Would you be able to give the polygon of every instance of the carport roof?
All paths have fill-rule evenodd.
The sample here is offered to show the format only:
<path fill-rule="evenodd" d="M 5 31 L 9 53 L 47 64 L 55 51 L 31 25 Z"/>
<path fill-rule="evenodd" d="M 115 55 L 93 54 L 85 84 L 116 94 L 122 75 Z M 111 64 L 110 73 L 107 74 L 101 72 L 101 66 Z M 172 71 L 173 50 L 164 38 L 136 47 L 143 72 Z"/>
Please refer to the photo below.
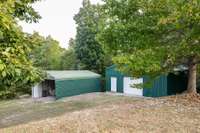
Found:
<path fill-rule="evenodd" d="M 56 80 L 60 80 L 75 79 L 82 79 L 93 78 L 97 78 L 101 77 L 100 75 L 90 71 L 86 70 L 75 70 L 71 71 L 46 71 L 47 73 L 47 79 Z"/>

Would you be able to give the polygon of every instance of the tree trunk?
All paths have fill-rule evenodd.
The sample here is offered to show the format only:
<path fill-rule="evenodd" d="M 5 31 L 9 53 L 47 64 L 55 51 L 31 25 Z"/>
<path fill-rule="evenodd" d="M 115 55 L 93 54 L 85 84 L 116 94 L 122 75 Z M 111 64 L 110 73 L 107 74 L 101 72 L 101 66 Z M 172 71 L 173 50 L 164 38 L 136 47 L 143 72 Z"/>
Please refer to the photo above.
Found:
<path fill-rule="evenodd" d="M 189 70 L 188 81 L 187 92 L 190 93 L 197 93 L 196 84 L 196 83 L 197 77 L 196 79 L 197 75 L 197 64 L 195 64 L 195 60 L 196 59 L 192 58 L 189 63 Z"/>

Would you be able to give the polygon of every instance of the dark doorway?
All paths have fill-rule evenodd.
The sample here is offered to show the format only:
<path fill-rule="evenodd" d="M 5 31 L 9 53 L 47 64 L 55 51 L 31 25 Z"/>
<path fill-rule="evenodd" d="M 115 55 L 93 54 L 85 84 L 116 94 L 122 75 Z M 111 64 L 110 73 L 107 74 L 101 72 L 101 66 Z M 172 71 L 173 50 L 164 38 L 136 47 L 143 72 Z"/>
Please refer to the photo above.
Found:
<path fill-rule="evenodd" d="M 53 80 L 46 80 L 42 82 L 42 88 L 43 88 L 42 92 L 42 96 L 45 97 L 51 96 L 55 96 L 55 81 Z"/>
<path fill-rule="evenodd" d="M 188 75 L 187 71 L 182 71 L 184 72 L 179 72 L 176 74 L 172 74 L 171 72 L 168 76 L 168 95 L 173 95 L 183 93 L 185 90 L 186 92 L 187 87 Z"/>

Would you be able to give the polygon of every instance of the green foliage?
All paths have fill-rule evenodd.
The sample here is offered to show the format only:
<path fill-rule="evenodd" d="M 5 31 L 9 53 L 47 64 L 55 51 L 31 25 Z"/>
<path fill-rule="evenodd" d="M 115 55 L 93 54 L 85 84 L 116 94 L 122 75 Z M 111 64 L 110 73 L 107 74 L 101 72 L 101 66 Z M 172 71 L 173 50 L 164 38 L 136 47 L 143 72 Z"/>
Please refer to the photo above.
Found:
<path fill-rule="evenodd" d="M 200 59 L 200 0 L 159 0 L 161 1 L 153 0 L 104 0 L 105 4 L 103 5 L 102 10 L 104 14 L 104 18 L 101 21 L 101 28 L 98 37 L 99 42 L 102 43 L 114 56 L 113 61 L 121 66 L 120 68 L 121 70 L 138 77 L 147 74 L 155 77 L 156 76 L 162 73 L 173 72 L 174 68 L 180 65 L 184 65 L 189 67 L 189 62 L 193 59 L 191 64 L 197 64 Z"/>
<path fill-rule="evenodd" d="M 98 31 L 98 23 L 100 15 L 99 12 L 99 7 L 95 5 L 92 5 L 89 0 L 84 0 L 83 2 L 83 6 L 80 10 L 78 14 L 75 15 L 74 20 L 75 20 L 77 25 L 78 25 L 77 29 L 77 33 L 75 41 L 76 45 L 75 46 L 75 51 L 77 58 L 80 62 L 78 67 L 80 68 L 78 69 L 86 69 L 95 71 L 101 73 L 103 73 L 104 69 L 104 52 L 102 46 L 97 42 L 95 38 Z"/>
<path fill-rule="evenodd" d="M 0 91 L 0 99 L 2 100 L 11 99 L 15 97 L 16 95 L 16 93 L 12 91 L 8 90 L 4 91 Z"/>
<path fill-rule="evenodd" d="M 42 1 L 40 0 L 15 0 L 14 3 L 14 11 L 13 15 L 14 17 L 19 19 L 21 20 L 25 20 L 25 21 L 30 23 L 32 22 L 36 22 L 34 23 L 38 22 L 38 21 L 41 17 L 33 8 L 31 4 L 36 3 L 34 2 Z"/>
<path fill-rule="evenodd" d="M 29 21 L 33 20 L 33 21 L 37 20 L 38 17 L 35 12 L 31 12 L 34 10 L 23 9 L 26 7 L 31 7 L 31 4 L 35 1 L 33 0 L 16 1 L 12 0 L 7 0 L 5 1 L 1 1 L 0 4 L 0 11 L 1 9 L 0 16 L 0 78 L 0 93 L 3 95 L 11 95 L 10 93 L 15 91 L 16 88 L 19 88 L 26 85 L 29 86 L 33 85 L 36 82 L 40 81 L 42 76 L 41 72 L 37 68 L 33 67 L 32 61 L 30 59 L 30 54 L 31 50 L 35 47 L 35 43 L 33 39 L 31 37 L 33 36 L 23 33 L 21 29 L 17 24 L 17 20 L 20 19 Z M 25 5 L 20 5 L 19 3 L 23 4 Z"/>
<path fill-rule="evenodd" d="M 75 48 L 75 41 L 72 39 L 70 39 L 69 44 L 69 48 L 67 49 L 62 48 L 59 46 L 59 42 L 58 42 L 51 37 L 43 38 L 36 33 L 35 32 L 34 38 L 41 38 L 36 40 L 38 48 L 37 46 L 33 51 L 31 57 L 34 63 L 34 65 L 44 70 L 73 70 L 77 69 L 78 60 L 77 60 L 74 48 Z"/>
<path fill-rule="evenodd" d="M 61 68 L 64 70 L 73 70 L 77 69 L 77 61 L 75 53 L 73 50 L 66 50 L 63 54 L 61 58 Z"/>
<path fill-rule="evenodd" d="M 76 57 L 75 50 L 75 43 L 74 39 L 70 39 L 69 44 L 69 45 L 68 49 L 64 51 L 63 55 L 61 57 L 61 68 L 64 70 L 76 70 L 77 68 L 78 61 Z"/>
<path fill-rule="evenodd" d="M 33 53 L 32 54 L 32 58 L 34 62 L 34 65 L 43 69 L 44 70 L 58 70 L 62 69 L 60 63 L 61 65 L 61 58 L 65 50 L 59 46 L 59 42 L 55 40 L 50 36 L 46 37 L 48 38 L 44 38 L 42 39 L 44 40 L 40 41 L 40 46 L 34 49 Z"/>

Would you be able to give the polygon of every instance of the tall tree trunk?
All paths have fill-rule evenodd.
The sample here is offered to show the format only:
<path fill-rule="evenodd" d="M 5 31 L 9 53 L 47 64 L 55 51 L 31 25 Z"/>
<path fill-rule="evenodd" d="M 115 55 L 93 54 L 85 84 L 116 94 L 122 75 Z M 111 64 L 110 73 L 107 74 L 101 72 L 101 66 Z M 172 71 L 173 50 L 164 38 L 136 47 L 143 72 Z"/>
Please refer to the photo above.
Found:
<path fill-rule="evenodd" d="M 196 84 L 196 83 L 197 77 L 196 79 L 197 75 L 197 64 L 195 64 L 195 60 L 193 57 L 189 62 L 189 70 L 188 81 L 187 92 L 190 93 L 197 93 Z"/>

